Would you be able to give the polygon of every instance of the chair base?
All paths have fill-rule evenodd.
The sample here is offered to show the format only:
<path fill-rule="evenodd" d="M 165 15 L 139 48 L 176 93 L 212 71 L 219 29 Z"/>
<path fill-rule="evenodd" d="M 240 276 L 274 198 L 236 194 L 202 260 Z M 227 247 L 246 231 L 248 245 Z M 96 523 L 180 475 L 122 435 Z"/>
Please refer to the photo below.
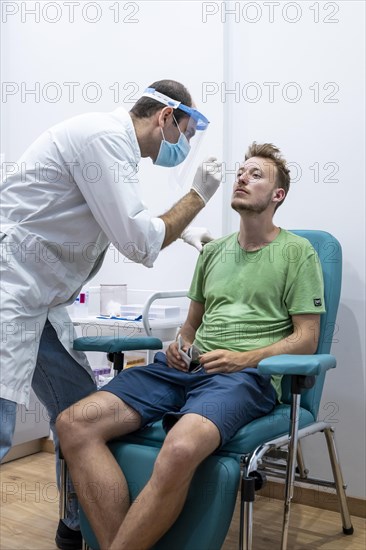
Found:
<path fill-rule="evenodd" d="M 334 436 L 334 428 L 329 424 L 323 422 L 319 422 L 298 431 L 295 439 L 299 440 L 315 433 L 323 432 L 325 436 L 326 440 L 333 474 L 334 482 L 318 480 L 324 485 L 335 489 L 338 498 L 342 522 L 343 533 L 346 535 L 352 535 L 354 531 L 352 524 L 347 502 L 344 483 L 341 468 L 337 454 Z M 284 512 L 281 547 L 281 550 L 286 550 L 287 546 L 287 540 L 290 516 L 290 508 L 292 497 L 292 489 L 295 483 L 294 463 L 295 457 L 300 455 L 302 463 L 300 470 L 306 471 L 303 463 L 302 452 L 298 453 L 298 445 L 292 447 L 290 443 L 289 448 L 289 454 L 293 456 L 288 462 L 286 475 L 277 475 L 276 477 L 286 478 L 286 490 L 284 506 Z M 260 473 L 266 473 L 266 468 L 262 459 L 268 451 L 281 448 L 289 443 L 289 436 L 283 436 L 257 448 L 251 453 L 245 457 L 244 463 L 243 478 L 247 478 L 255 473 L 258 465 Z M 243 484 L 242 486 L 240 534 L 239 550 L 252 550 L 252 520 L 254 500 L 251 495 L 247 498 Z M 304 478 L 298 479 L 303 483 L 310 483 L 315 480 Z M 292 472 L 289 474 L 289 462 L 291 466 Z"/>

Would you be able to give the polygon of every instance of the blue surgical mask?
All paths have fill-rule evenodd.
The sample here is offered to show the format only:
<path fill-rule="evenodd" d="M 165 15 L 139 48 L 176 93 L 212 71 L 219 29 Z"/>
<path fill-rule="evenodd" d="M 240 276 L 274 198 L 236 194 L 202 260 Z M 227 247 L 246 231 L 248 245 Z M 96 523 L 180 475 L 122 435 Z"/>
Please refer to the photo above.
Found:
<path fill-rule="evenodd" d="M 162 130 L 163 139 L 160 146 L 159 152 L 154 164 L 161 166 L 168 167 L 174 167 L 178 165 L 183 162 L 186 158 L 191 148 L 191 147 L 185 135 L 182 132 L 177 143 L 171 143 L 165 140 L 164 134 Z"/>

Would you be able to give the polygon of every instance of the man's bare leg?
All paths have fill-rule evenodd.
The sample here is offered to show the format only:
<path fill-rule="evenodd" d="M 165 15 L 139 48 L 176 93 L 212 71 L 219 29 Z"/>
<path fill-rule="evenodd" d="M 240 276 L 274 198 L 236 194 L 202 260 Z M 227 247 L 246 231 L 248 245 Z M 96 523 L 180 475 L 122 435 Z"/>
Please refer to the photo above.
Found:
<path fill-rule="evenodd" d="M 129 496 L 128 487 L 122 471 L 105 443 L 114 438 L 138 430 L 141 422 L 140 415 L 112 393 L 100 391 L 82 400 L 63 412 L 57 419 L 56 426 L 60 439 L 61 448 L 65 458 L 80 502 L 89 520 L 100 545 L 104 549 L 109 547 L 129 508 Z"/>
<path fill-rule="evenodd" d="M 168 434 L 156 461 L 151 478 L 137 499 L 132 505 L 114 539 L 109 550 L 147 550 L 166 532 L 178 517 L 184 505 L 191 480 L 198 465 L 220 445 L 220 432 L 213 422 L 196 414 L 187 414 L 180 419 Z"/>

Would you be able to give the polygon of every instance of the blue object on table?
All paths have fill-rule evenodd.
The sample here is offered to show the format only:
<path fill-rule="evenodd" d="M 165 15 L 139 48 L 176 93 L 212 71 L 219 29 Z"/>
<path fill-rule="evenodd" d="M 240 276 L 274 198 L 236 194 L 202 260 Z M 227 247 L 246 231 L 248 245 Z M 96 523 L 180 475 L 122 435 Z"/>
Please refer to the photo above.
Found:
<path fill-rule="evenodd" d="M 134 321 L 142 321 L 142 315 L 140 315 L 136 317 L 132 316 L 126 317 L 108 316 L 104 315 L 100 315 L 96 317 L 97 319 L 112 320 Z"/>

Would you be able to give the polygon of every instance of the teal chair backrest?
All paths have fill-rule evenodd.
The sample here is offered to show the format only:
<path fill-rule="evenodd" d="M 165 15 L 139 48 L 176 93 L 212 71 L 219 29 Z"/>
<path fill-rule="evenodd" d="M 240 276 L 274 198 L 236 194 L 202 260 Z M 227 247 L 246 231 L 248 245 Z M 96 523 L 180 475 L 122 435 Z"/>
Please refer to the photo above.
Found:
<path fill-rule="evenodd" d="M 321 264 L 323 273 L 325 293 L 325 301 L 326 313 L 321 315 L 320 337 L 316 354 L 329 354 L 333 339 L 333 335 L 336 330 L 336 319 L 340 296 L 342 275 L 342 251 L 340 243 L 330 234 L 324 231 L 312 230 L 290 230 L 294 233 L 309 240 L 315 250 L 318 254 Z M 316 420 L 318 413 L 324 382 L 325 375 L 316 376 L 316 382 L 313 388 L 304 392 L 301 398 L 301 406 L 311 412 Z M 284 403 L 290 403 L 291 399 L 290 386 L 291 380 L 290 376 L 284 376 L 282 380 L 282 399 Z"/>

